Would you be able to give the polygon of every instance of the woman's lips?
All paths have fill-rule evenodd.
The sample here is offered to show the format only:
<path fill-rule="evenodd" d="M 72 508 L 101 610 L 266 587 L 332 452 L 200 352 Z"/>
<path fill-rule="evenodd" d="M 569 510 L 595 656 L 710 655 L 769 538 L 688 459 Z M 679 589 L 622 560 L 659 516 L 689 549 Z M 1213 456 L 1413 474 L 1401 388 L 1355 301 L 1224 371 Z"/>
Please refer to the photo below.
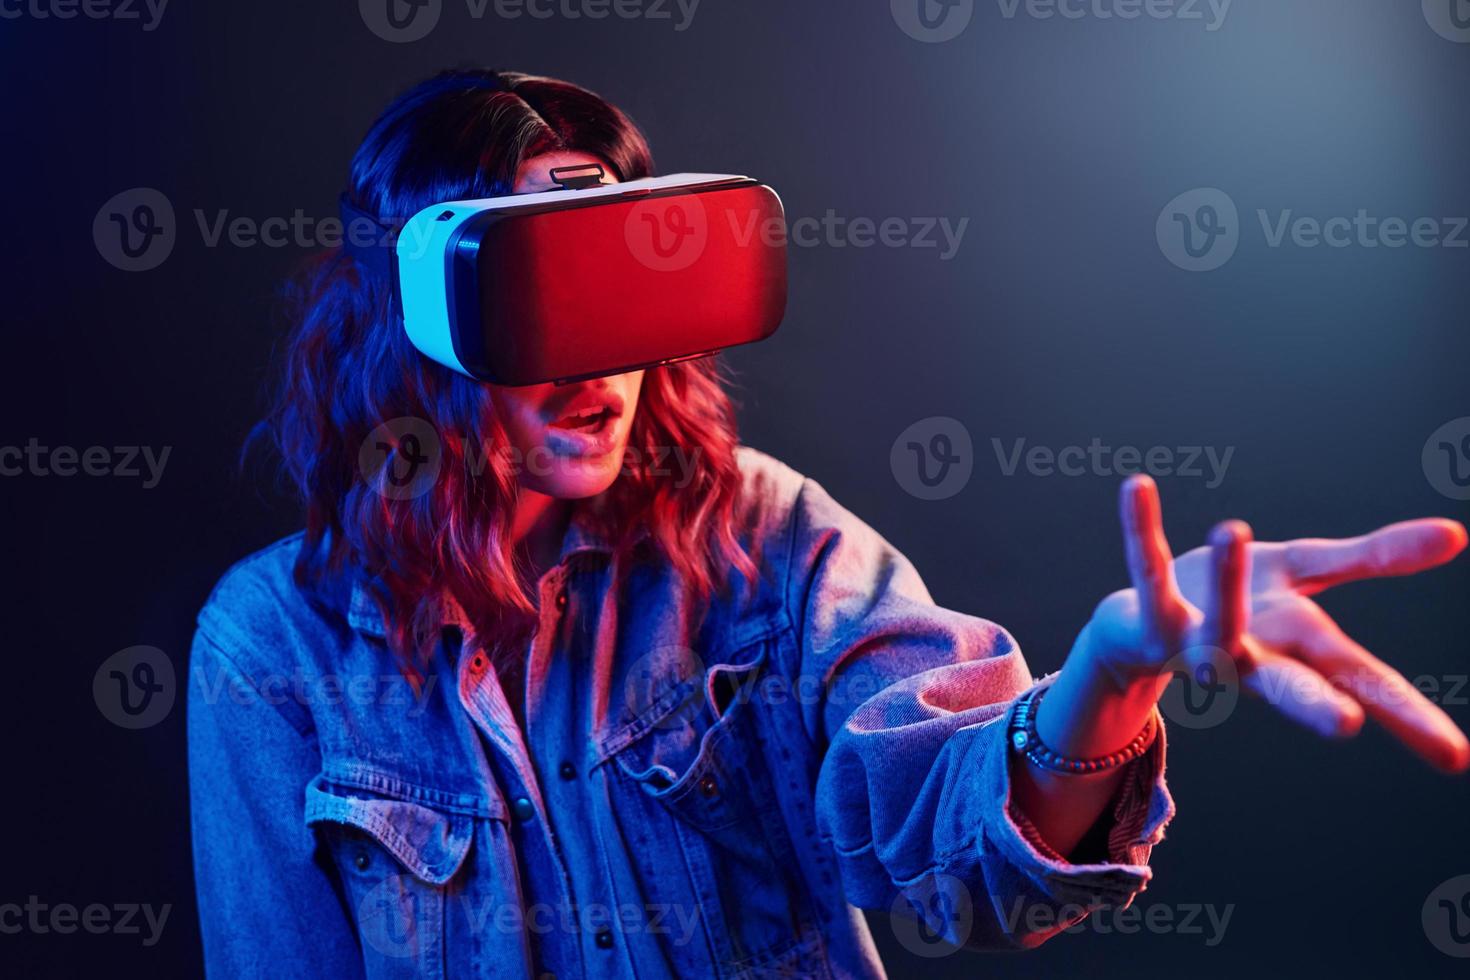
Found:
<path fill-rule="evenodd" d="M 570 393 L 558 404 L 551 405 L 551 420 L 546 423 L 546 441 L 548 449 L 559 455 L 573 457 L 592 457 L 605 455 L 615 449 L 617 424 L 623 412 L 624 405 L 621 395 L 612 390 L 587 387 Z"/>
<path fill-rule="evenodd" d="M 602 424 L 611 418 L 612 414 L 606 405 L 589 407 L 563 416 L 550 424 L 556 428 L 579 430 L 589 430 Z"/>
<path fill-rule="evenodd" d="M 547 426 L 547 446 L 553 452 L 562 456 L 591 457 L 606 455 L 615 448 L 615 433 L 617 421 L 621 414 L 620 407 L 602 401 L 597 404 L 585 404 L 566 413 Z"/>

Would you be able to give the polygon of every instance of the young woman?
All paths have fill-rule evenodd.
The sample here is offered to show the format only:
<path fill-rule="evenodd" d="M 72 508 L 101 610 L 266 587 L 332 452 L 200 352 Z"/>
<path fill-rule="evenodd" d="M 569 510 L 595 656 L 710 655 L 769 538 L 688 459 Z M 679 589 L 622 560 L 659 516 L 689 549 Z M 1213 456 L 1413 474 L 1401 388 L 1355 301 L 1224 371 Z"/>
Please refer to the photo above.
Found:
<path fill-rule="evenodd" d="M 1283 711 L 1326 736 L 1351 736 L 1370 715 L 1434 765 L 1453 772 L 1470 767 L 1470 743 L 1444 714 L 1342 632 L 1308 596 L 1344 581 L 1419 571 L 1448 561 L 1466 545 L 1465 529 L 1449 520 L 1412 521 L 1351 540 L 1258 544 L 1239 521 L 1219 525 L 1206 545 L 1175 559 L 1165 541 L 1156 486 L 1140 477 L 1122 487 L 1121 513 L 1131 587 L 1102 600 L 1058 674 L 1035 681 L 1014 640 L 996 624 L 935 606 L 908 560 L 813 482 L 739 442 L 715 363 L 705 359 L 564 386 L 505 388 L 477 383 L 430 362 L 410 346 L 383 286 L 335 251 L 309 272 L 269 428 L 306 503 L 306 529 L 236 564 L 202 610 L 192 657 L 189 720 L 194 849 L 207 964 L 217 976 L 881 976 L 859 908 L 908 909 L 948 940 L 978 947 L 1035 946 L 1092 908 L 1128 903 L 1149 881 L 1148 855 L 1172 816 L 1157 702 L 1177 663 L 1229 666 Z M 379 216 L 406 216 L 434 202 L 550 189 L 551 167 L 597 162 L 617 181 L 651 175 L 649 147 L 626 115 L 593 94 L 564 82 L 486 70 L 442 74 L 401 95 L 372 127 L 352 161 L 351 204 Z M 437 466 L 422 493 L 395 493 L 407 467 Z"/>

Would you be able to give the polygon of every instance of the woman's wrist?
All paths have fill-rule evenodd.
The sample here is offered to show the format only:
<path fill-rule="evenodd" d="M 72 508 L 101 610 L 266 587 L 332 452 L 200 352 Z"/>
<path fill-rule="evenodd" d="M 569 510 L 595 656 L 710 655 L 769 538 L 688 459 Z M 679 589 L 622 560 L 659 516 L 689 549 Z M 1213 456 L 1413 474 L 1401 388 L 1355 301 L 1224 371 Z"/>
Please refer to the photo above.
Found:
<path fill-rule="evenodd" d="M 1149 723 L 1168 677 L 1122 671 L 1103 657 L 1090 641 L 1090 629 L 1084 629 L 1044 699 L 1036 707 L 1036 731 L 1040 739 L 1053 753 L 1072 758 L 1089 759 L 1106 757 L 1127 747 Z"/>

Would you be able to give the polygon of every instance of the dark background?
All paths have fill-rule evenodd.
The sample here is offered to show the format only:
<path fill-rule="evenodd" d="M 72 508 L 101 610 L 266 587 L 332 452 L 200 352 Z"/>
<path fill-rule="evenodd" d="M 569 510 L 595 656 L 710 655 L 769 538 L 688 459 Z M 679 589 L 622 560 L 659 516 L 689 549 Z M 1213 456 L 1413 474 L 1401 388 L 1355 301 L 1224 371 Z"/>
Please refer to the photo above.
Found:
<path fill-rule="evenodd" d="M 1430 31 L 1418 0 L 1235 0 L 1220 31 L 1200 21 L 1005 18 L 994 0 L 980 0 L 967 30 L 947 43 L 920 43 L 900 30 L 886 0 L 703 0 L 685 31 L 674 20 L 471 17 L 463 0 L 446 0 L 440 24 L 422 41 L 392 44 L 370 32 L 354 3 L 172 3 L 154 31 L 120 19 L 0 18 L 0 158 L 6 194 L 0 444 L 172 446 L 160 485 L 116 477 L 3 477 L 5 760 L 0 901 L 173 904 L 161 942 L 145 949 L 137 936 L 0 935 L 0 961 L 33 976 L 110 970 L 187 976 L 200 970 L 189 855 L 183 707 L 143 732 L 113 726 L 93 703 L 92 674 L 111 653 L 140 643 L 162 648 L 183 677 L 194 612 L 228 564 L 296 527 L 294 508 L 234 469 L 281 330 L 277 285 L 309 249 L 206 245 L 193 215 L 329 217 L 351 153 L 375 112 L 403 87 L 446 65 L 492 65 L 569 78 L 625 107 L 649 134 L 660 169 L 753 173 L 779 189 L 790 216 L 970 218 L 958 255 L 944 262 L 934 248 L 793 247 L 787 323 L 769 344 L 737 352 L 745 440 L 815 477 L 913 558 L 941 603 L 999 620 L 1019 636 L 1035 671 L 1055 669 L 1097 599 L 1126 583 L 1114 513 L 1115 476 L 1002 475 L 990 442 L 1236 447 L 1222 486 L 1183 476 L 1160 479 L 1170 534 L 1182 551 L 1225 515 L 1252 521 L 1260 538 L 1351 534 L 1409 516 L 1470 512 L 1433 488 L 1420 457 L 1431 432 L 1470 411 L 1470 249 L 1269 248 L 1255 213 L 1445 217 L 1470 214 L 1469 48 Z M 1031 955 L 914 959 L 879 914 L 874 931 L 894 976 L 1226 977 L 1243 973 L 1456 976 L 1465 966 L 1431 946 L 1419 916 L 1432 888 L 1470 870 L 1470 781 L 1437 775 L 1371 727 L 1353 743 L 1329 746 L 1248 702 L 1222 728 L 1172 731 L 1170 781 L 1180 809 L 1143 905 L 1235 905 L 1223 943 L 1181 934 L 1064 936 Z M 1351 586 L 1323 600 L 1351 633 L 1409 674 L 1450 684 L 1470 671 L 1470 559 L 1418 579 Z M 1208 274 L 1178 270 L 1155 244 L 1155 220 L 1169 199 L 1198 186 L 1225 189 L 1240 208 L 1244 238 L 1232 262 Z M 125 273 L 102 260 L 90 229 L 104 201 L 131 187 L 157 187 L 175 207 L 177 245 L 157 269 Z M 895 479 L 888 452 L 901 430 L 930 415 L 958 418 L 974 438 L 974 477 L 944 501 L 916 500 Z M 1465 689 L 1445 709 L 1470 726 Z"/>

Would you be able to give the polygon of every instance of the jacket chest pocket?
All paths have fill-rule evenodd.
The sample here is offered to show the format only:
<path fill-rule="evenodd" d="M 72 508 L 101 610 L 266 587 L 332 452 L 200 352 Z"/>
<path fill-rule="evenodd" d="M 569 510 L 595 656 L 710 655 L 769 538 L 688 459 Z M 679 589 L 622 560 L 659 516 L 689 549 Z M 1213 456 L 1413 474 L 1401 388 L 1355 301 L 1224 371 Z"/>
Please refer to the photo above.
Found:
<path fill-rule="evenodd" d="M 650 698 L 653 703 L 673 704 L 666 716 L 644 723 L 643 731 L 608 757 L 623 838 L 634 850 L 633 861 L 647 893 L 695 905 L 691 911 L 705 928 L 718 959 L 715 968 L 720 977 L 743 976 L 800 968 L 818 946 L 811 907 L 784 822 L 766 756 L 760 695 L 767 653 L 764 642 L 684 682 L 683 696 Z M 669 951 L 680 972 L 707 973 L 709 965 L 696 963 L 693 950 Z M 823 969 L 813 964 L 812 976 Z"/>
<path fill-rule="evenodd" d="M 342 787 L 319 777 L 307 787 L 305 819 L 337 870 L 347 914 L 355 924 L 368 978 L 446 976 L 446 896 L 471 847 L 475 831 L 475 817 L 372 790 Z"/>

